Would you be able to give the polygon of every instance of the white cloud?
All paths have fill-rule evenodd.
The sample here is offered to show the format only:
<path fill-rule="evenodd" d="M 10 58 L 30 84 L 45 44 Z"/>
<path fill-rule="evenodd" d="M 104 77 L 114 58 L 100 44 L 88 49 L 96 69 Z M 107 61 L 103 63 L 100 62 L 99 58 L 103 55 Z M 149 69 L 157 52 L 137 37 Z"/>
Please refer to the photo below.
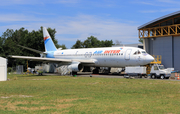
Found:
<path fill-rule="evenodd" d="M 138 25 L 133 25 L 117 22 L 116 22 L 112 20 L 108 20 L 97 18 L 95 17 L 97 16 L 84 15 L 80 15 L 69 20 L 69 19 L 62 20 L 57 23 L 59 23 L 57 27 L 56 25 L 57 34 L 75 34 L 75 36 L 80 36 L 76 38 L 73 39 L 75 40 L 79 39 L 84 40 L 91 35 L 93 35 L 99 39 L 102 40 L 119 40 L 123 42 L 121 43 L 132 43 L 137 41 L 138 43 L 138 38 L 137 33 L 138 35 L 137 26 Z M 65 40 L 69 40 L 69 39 L 73 40 L 70 38 L 65 38 Z M 62 37 L 61 38 L 62 40 Z"/>
<path fill-rule="evenodd" d="M 11 22 L 24 21 L 39 21 L 43 19 L 37 18 L 34 16 L 27 15 L 21 14 L 17 14 L 13 13 L 15 14 L 0 14 L 0 18 L 1 16 L 0 21 L 1 22 Z"/>
<path fill-rule="evenodd" d="M 1 1 L 1 2 L 0 6 L 4 6 L 15 5 L 22 5 L 27 4 L 25 5 L 29 4 L 27 5 L 43 4 L 55 4 L 59 3 L 64 4 L 72 4 L 77 3 L 81 0 L 52 0 L 54 1 L 46 0 L 41 1 L 43 0 L 5 0 Z"/>
<path fill-rule="evenodd" d="M 13 5 L 22 4 L 32 4 L 37 3 L 36 0 L 5 0 L 1 1 L 1 4 L 0 5 L 3 6 Z"/>
<path fill-rule="evenodd" d="M 139 0 L 132 3 L 137 3 L 145 5 L 155 6 L 159 6 L 159 8 L 161 8 L 164 7 L 162 8 L 173 7 L 171 6 L 175 7 L 179 7 L 180 3 L 180 1 L 170 0 L 158 0 L 144 1 L 140 0 L 139 2 Z"/>
<path fill-rule="evenodd" d="M 80 2 L 80 0 L 57 0 L 57 2 L 65 4 L 72 4 Z"/>
<path fill-rule="evenodd" d="M 142 13 L 152 13 L 165 12 L 174 12 L 180 10 L 180 8 L 167 8 L 167 9 L 153 10 L 149 10 L 139 11 Z"/>
<path fill-rule="evenodd" d="M 82 15 L 82 14 L 75 17 L 64 17 L 52 18 L 38 19 L 33 17 L 25 17 L 21 16 L 20 18 L 9 19 L 8 21 L 25 21 L 25 22 L 21 22 L 21 24 L 14 24 L 6 26 L 1 26 L 0 29 L 4 31 L 9 28 L 10 29 L 14 29 L 14 30 L 18 29 L 22 27 L 31 31 L 32 30 L 38 30 L 42 26 L 53 28 L 55 28 L 57 32 L 56 35 L 56 39 L 60 40 L 69 41 L 74 41 L 74 44 L 77 40 L 78 39 L 84 41 L 88 37 L 92 35 L 96 37 L 100 40 L 114 40 L 112 41 L 118 40 L 122 42 L 123 43 L 137 43 L 138 41 L 138 34 L 137 25 L 133 25 L 126 23 L 122 23 L 117 21 L 105 19 L 102 19 L 99 17 L 91 15 Z M 30 22 L 26 22 L 27 21 L 28 21 L 31 20 Z M 37 21 L 37 20 L 41 20 L 42 21 Z M 34 18 L 34 22 L 32 21 Z M 0 20 L 2 23 L 1 19 Z"/>
<path fill-rule="evenodd" d="M 180 3 L 180 1 L 170 0 L 158 0 L 158 1 L 163 3 L 174 4 L 179 5 Z"/>
<path fill-rule="evenodd" d="M 152 3 L 143 1 L 138 3 L 146 5 L 158 6 L 157 5 L 156 3 Z"/>

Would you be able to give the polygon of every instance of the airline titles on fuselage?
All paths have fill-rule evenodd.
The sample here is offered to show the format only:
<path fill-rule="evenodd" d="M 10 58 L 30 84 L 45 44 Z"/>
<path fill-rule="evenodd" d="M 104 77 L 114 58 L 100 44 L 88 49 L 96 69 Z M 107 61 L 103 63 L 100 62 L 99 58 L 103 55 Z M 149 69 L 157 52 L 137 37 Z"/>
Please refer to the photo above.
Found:
<path fill-rule="evenodd" d="M 120 48 L 120 50 L 104 50 L 106 51 L 100 50 L 96 50 L 94 53 L 90 52 L 85 52 L 85 54 L 113 54 L 120 53 L 120 51 L 124 48 Z M 64 52 L 60 53 L 63 54 L 64 54 Z M 77 55 L 77 52 L 76 53 Z"/>

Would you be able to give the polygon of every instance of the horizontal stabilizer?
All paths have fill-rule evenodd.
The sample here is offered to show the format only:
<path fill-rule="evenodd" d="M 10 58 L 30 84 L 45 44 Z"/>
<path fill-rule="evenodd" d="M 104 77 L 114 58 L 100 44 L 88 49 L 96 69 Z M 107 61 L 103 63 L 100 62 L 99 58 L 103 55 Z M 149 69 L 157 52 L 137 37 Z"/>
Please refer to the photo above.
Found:
<path fill-rule="evenodd" d="M 31 51 L 38 53 L 44 53 L 44 52 L 30 48 L 24 46 L 18 45 L 16 46 L 18 46 Z"/>

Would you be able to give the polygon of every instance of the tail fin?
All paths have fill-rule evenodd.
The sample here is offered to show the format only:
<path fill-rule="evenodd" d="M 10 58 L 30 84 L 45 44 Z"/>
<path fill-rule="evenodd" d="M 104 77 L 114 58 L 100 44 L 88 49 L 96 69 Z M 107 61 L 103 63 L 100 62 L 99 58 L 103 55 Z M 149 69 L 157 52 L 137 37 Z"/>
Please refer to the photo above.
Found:
<path fill-rule="evenodd" d="M 54 44 L 54 43 L 51 38 L 46 28 L 47 27 L 43 27 L 43 34 L 44 38 L 45 50 L 48 51 L 56 51 L 57 49 Z"/>

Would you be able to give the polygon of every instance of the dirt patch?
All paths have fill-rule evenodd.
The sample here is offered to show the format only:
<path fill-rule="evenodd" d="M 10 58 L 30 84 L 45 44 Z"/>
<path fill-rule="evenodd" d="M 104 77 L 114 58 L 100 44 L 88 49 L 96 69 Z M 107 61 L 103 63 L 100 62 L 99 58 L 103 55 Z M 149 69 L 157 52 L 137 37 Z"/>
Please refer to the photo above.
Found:
<path fill-rule="evenodd" d="M 73 106 L 73 104 L 60 104 L 55 107 L 57 108 L 67 108 Z"/>
<path fill-rule="evenodd" d="M 7 99 L 5 98 L 9 98 L 11 97 L 6 97 L 2 96 L 1 98 Z"/>
<path fill-rule="evenodd" d="M 30 79 L 33 80 L 51 80 L 49 79 Z"/>
<path fill-rule="evenodd" d="M 31 104 L 39 104 L 39 102 L 35 101 L 27 102 L 29 101 L 18 101 L 12 102 L 14 101 L 7 101 L 9 102 L 1 100 L 0 102 L 1 104 L 0 105 L 0 109 L 3 110 L 12 110 L 13 111 L 18 110 L 22 108 L 24 108 L 17 105 L 24 104 L 22 105 Z M 2 105 L 4 103 L 7 105 Z"/>
<path fill-rule="evenodd" d="M 175 98 L 175 95 L 168 95 L 169 98 Z"/>
<path fill-rule="evenodd" d="M 86 98 L 75 98 L 73 99 L 57 99 L 56 102 L 61 103 L 66 102 L 70 102 L 81 99 L 88 99 Z"/>
<path fill-rule="evenodd" d="M 15 97 L 25 98 L 29 97 L 33 97 L 34 96 L 24 95 L 13 95 L 9 96 L 1 96 L 1 98 L 5 99 Z"/>
<path fill-rule="evenodd" d="M 54 99 L 53 102 L 49 103 L 49 105 L 56 105 L 54 106 L 43 106 L 43 104 L 39 101 L 13 101 L 15 102 L 11 101 L 7 101 L 9 102 L 2 100 L 0 101 L 2 101 L 0 105 L 0 109 L 3 110 L 8 110 L 12 111 L 21 110 L 38 110 L 53 109 L 53 108 L 56 109 L 62 109 L 71 107 L 75 104 L 68 103 L 70 102 L 81 99 L 88 99 L 86 98 L 76 98 L 72 99 L 58 99 L 55 101 Z M 32 96 L 21 95 L 17 95 L 16 98 L 17 96 L 20 97 L 30 97 Z M 36 106 L 31 106 L 32 103 L 32 105 L 35 104 L 38 106 L 34 107 Z M 2 103 L 6 103 L 6 105 L 1 105 Z M 8 98 L 13 97 L 15 96 L 11 96 Z M 46 104 L 48 103 L 44 104 L 44 105 L 48 105 Z M 37 105 L 39 104 L 40 106 Z M 27 105 L 28 107 L 25 106 Z M 32 107 L 29 107 L 30 106 Z"/>
<path fill-rule="evenodd" d="M 93 83 L 88 83 L 91 85 L 98 84 L 100 82 L 95 82 Z"/>

